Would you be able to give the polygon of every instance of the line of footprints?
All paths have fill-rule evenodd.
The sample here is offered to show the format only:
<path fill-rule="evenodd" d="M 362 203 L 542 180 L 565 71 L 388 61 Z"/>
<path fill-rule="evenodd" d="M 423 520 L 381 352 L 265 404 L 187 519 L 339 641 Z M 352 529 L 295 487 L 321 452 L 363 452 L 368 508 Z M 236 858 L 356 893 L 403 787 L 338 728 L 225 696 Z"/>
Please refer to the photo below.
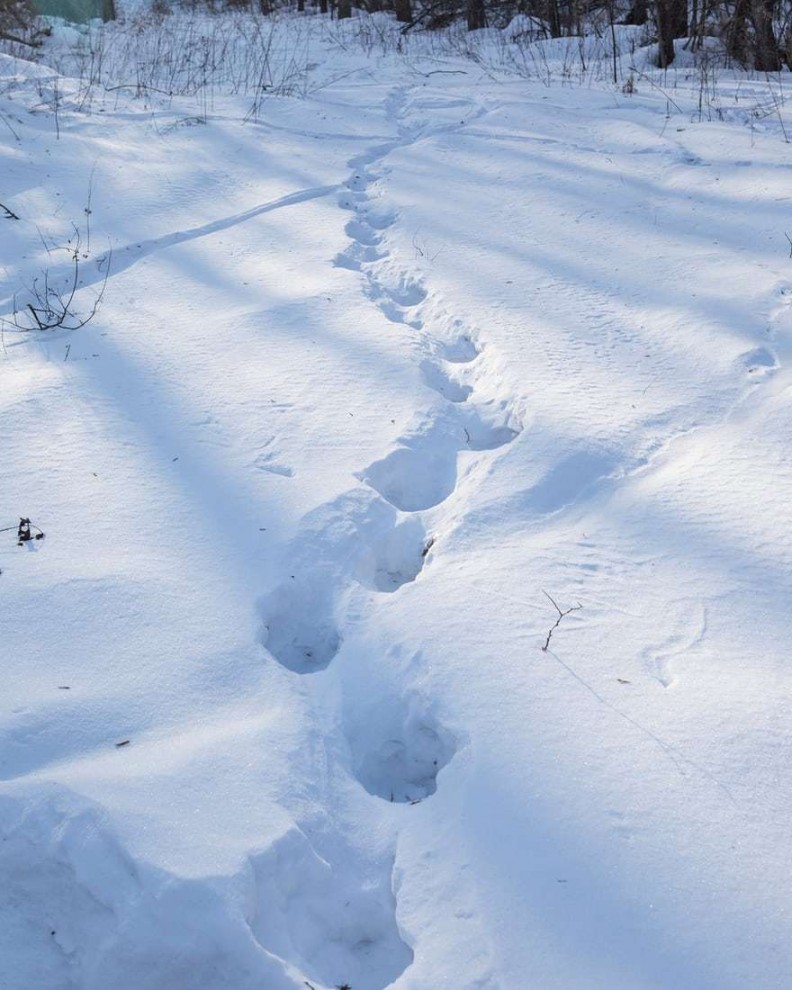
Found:
<path fill-rule="evenodd" d="M 483 357 L 472 336 L 461 329 L 458 321 L 450 320 L 451 339 L 442 340 L 429 334 L 418 314 L 427 294 L 423 288 L 403 278 L 395 288 L 381 281 L 377 273 L 388 253 L 383 247 L 384 232 L 397 218 L 369 196 L 369 187 L 378 180 L 371 167 L 394 147 L 386 144 L 350 162 L 353 171 L 340 198 L 340 205 L 353 213 L 345 228 L 351 243 L 335 262 L 361 273 L 365 292 L 391 321 L 408 324 L 419 334 L 425 357 L 420 367 L 426 383 L 444 399 L 422 418 L 417 431 L 401 438 L 394 450 L 356 475 L 362 484 L 309 513 L 288 550 L 287 580 L 262 602 L 263 642 L 270 654 L 286 668 L 302 675 L 325 670 L 341 648 L 342 638 L 335 611 L 341 592 L 353 581 L 376 592 L 392 593 L 417 578 L 437 547 L 422 514 L 447 500 L 456 489 L 460 451 L 491 451 L 511 442 L 522 429 L 504 402 L 474 404 L 472 386 L 455 380 L 453 370 L 481 362 Z M 430 705 L 412 695 L 375 716 L 382 737 L 372 750 L 359 751 L 356 737 L 367 733 L 348 732 L 355 774 L 368 792 L 390 801 L 415 802 L 435 792 L 437 772 L 453 757 L 453 741 L 429 713 Z"/>
<path fill-rule="evenodd" d="M 456 490 L 460 451 L 491 451 L 511 442 L 522 428 L 505 402 L 473 403 L 473 386 L 455 380 L 453 369 L 481 361 L 483 357 L 471 334 L 461 329 L 460 321 L 450 320 L 450 339 L 440 339 L 428 333 L 418 313 L 428 293 L 405 276 L 393 287 L 378 276 L 388 254 L 383 245 L 384 233 L 397 217 L 369 195 L 370 187 L 379 181 L 371 168 L 395 147 L 389 143 L 351 160 L 352 172 L 338 203 L 353 214 L 345 227 L 351 242 L 334 263 L 361 273 L 365 292 L 389 320 L 415 328 L 425 354 L 420 367 L 426 384 L 444 399 L 420 419 L 419 429 L 400 438 L 395 449 L 357 474 L 362 484 L 309 513 L 287 553 L 289 579 L 262 601 L 262 641 L 271 655 L 286 668 L 304 675 L 326 669 L 343 645 L 335 610 L 342 591 L 353 581 L 376 592 L 391 593 L 415 579 L 431 559 L 434 544 L 421 513 L 443 503 Z M 355 752 L 354 733 L 349 733 L 355 773 L 368 792 L 393 802 L 415 802 L 435 792 L 437 772 L 453 757 L 453 740 L 429 713 L 430 706 L 417 696 L 404 698 L 397 711 L 378 711 L 375 721 L 383 736 L 375 751 Z"/>
<path fill-rule="evenodd" d="M 360 274 L 365 293 L 389 321 L 414 329 L 422 355 L 420 367 L 426 385 L 438 394 L 438 401 L 417 419 L 419 427 L 400 438 L 393 450 L 358 473 L 359 485 L 310 513 L 284 554 L 281 571 L 289 577 L 261 601 L 262 643 L 274 659 L 295 674 L 315 674 L 326 669 L 343 647 L 338 615 L 347 590 L 356 584 L 377 593 L 391 594 L 416 579 L 438 548 L 425 516 L 455 493 L 463 453 L 491 451 L 511 442 L 523 428 L 505 400 L 475 401 L 473 384 L 485 358 L 471 333 L 453 316 L 431 321 L 447 327 L 445 338 L 429 331 L 420 314 L 430 306 L 425 289 L 404 274 L 389 280 L 385 232 L 397 219 L 370 191 L 380 180 L 373 170 L 394 148 L 407 146 L 418 137 L 399 127 L 400 139 L 380 146 L 350 161 L 351 173 L 338 204 L 352 214 L 345 227 L 351 242 L 334 263 Z M 313 849 L 305 834 L 298 829 L 284 838 L 305 875 L 300 886 L 325 937 L 301 946 L 299 911 L 284 918 L 291 935 L 294 962 L 304 971 L 332 986 L 347 984 L 358 990 L 383 990 L 412 964 L 413 952 L 400 936 L 392 878 L 393 861 L 376 865 L 347 860 L 340 890 L 330 865 Z M 367 682 L 365 705 L 345 703 L 342 722 L 352 774 L 369 794 L 391 803 L 417 804 L 436 792 L 438 774 L 454 756 L 459 740 L 439 722 L 430 700 L 417 691 L 402 688 L 421 664 L 420 656 L 406 657 L 395 647 L 386 669 L 393 674 L 401 667 L 400 689 L 393 691 L 393 681 Z M 282 895 L 281 851 L 270 850 L 255 863 L 257 887 L 268 904 Z M 277 952 L 268 924 L 252 926 L 260 943 Z M 403 101 L 394 98 L 390 110 L 396 115 Z M 372 887 L 372 868 L 380 881 Z"/>

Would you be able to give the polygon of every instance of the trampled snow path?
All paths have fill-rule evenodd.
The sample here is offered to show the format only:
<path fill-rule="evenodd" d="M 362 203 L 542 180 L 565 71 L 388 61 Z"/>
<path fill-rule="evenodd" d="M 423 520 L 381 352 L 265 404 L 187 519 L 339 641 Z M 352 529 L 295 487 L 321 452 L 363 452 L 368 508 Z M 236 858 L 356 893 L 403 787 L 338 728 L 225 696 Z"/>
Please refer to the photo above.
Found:
<path fill-rule="evenodd" d="M 334 260 L 336 265 L 360 274 L 365 297 L 375 303 L 389 322 L 408 326 L 416 332 L 424 381 L 441 399 L 432 408 L 415 410 L 416 429 L 399 439 L 397 448 L 359 472 L 359 476 L 372 492 L 356 488 L 311 513 L 285 555 L 280 569 L 294 573 L 261 603 L 264 645 L 279 662 L 297 674 L 315 673 L 326 669 L 344 645 L 344 601 L 351 581 L 373 591 L 391 594 L 416 579 L 431 559 L 436 538 L 431 527 L 442 528 L 442 514 L 432 513 L 429 527 L 420 514 L 452 498 L 457 485 L 458 463 L 467 452 L 466 474 L 474 473 L 478 459 L 472 452 L 491 452 L 515 439 L 523 428 L 510 413 L 508 399 L 477 406 L 474 386 L 455 380 L 454 371 L 486 360 L 461 318 L 450 318 L 450 330 L 437 337 L 421 318 L 421 304 L 431 300 L 431 289 L 417 283 L 388 256 L 387 231 L 399 218 L 381 205 L 376 184 L 391 150 L 407 147 L 422 135 L 399 127 L 399 141 L 370 149 L 350 161 L 351 172 L 339 197 L 339 206 L 353 215 L 344 228 L 352 243 Z M 436 792 L 438 775 L 454 756 L 459 740 L 437 720 L 432 699 L 421 694 L 423 672 L 417 655 L 397 697 L 370 691 L 365 683 L 356 685 L 357 701 L 339 696 L 338 735 L 348 751 L 350 771 L 368 793 L 391 803 L 415 805 Z M 372 990 L 384 990 L 413 960 L 404 943 L 398 974 L 386 960 L 396 951 L 381 937 L 376 937 L 354 984 Z M 397 88 L 386 101 L 391 119 L 398 124 L 404 88 Z M 396 932 L 396 902 L 387 911 L 391 931 Z M 376 613 L 370 613 L 368 623 L 376 623 Z M 345 971 L 355 968 L 346 960 Z"/>
<path fill-rule="evenodd" d="M 64 112 L 60 143 L 44 117 L 21 118 L 19 147 L 2 148 L 8 199 L 24 220 L 9 227 L 9 280 L 36 272 L 35 219 L 80 216 L 86 177 L 96 168 L 95 205 L 118 257 L 99 318 L 80 333 L 32 347 L 9 337 L 1 397 L 6 433 L 1 481 L 10 507 L 30 513 L 49 533 L 37 551 L 2 556 L 7 702 L 0 721 L 1 953 L 10 990 L 331 988 L 421 990 L 782 987 L 789 968 L 788 893 L 776 882 L 789 852 L 788 686 L 789 508 L 789 279 L 773 230 L 789 149 L 732 125 L 666 121 L 657 98 L 486 80 L 463 61 L 446 77 L 361 61 L 358 79 L 335 82 L 309 101 L 271 100 L 256 127 L 240 128 L 238 106 L 218 111 L 204 127 L 180 128 L 127 107 L 94 119 Z M 565 606 L 581 603 L 540 650 L 555 616 L 544 591 Z M 64 146 L 71 164 L 50 176 Z"/>

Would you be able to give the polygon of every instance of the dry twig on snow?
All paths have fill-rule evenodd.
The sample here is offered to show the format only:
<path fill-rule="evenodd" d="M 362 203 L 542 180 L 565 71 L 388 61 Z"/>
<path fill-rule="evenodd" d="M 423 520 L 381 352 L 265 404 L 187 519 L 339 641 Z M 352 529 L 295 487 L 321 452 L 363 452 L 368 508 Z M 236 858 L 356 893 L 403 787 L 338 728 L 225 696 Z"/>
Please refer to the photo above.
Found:
<path fill-rule="evenodd" d="M 562 611 L 553 598 L 546 592 L 546 591 L 542 591 L 551 602 L 558 613 L 558 617 L 555 623 L 548 632 L 545 643 L 542 647 L 543 652 L 547 652 L 549 647 L 552 635 L 555 630 L 560 624 L 564 617 L 574 611 L 582 609 L 582 604 L 578 604 Z"/>

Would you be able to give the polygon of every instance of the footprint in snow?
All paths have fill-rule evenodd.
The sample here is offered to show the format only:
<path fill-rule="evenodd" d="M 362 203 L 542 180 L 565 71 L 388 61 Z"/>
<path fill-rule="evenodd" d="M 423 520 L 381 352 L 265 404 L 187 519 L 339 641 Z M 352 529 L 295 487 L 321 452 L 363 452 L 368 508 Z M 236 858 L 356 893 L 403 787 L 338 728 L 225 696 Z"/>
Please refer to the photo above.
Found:
<path fill-rule="evenodd" d="M 333 261 L 333 265 L 355 271 L 360 271 L 363 265 L 372 264 L 387 257 L 387 252 L 377 250 L 375 246 L 365 245 L 355 241 L 343 251 L 338 254 Z"/>
<path fill-rule="evenodd" d="M 458 455 L 461 450 L 480 451 L 494 450 L 514 440 L 522 430 L 518 423 L 491 423 L 474 408 L 459 417 L 436 421 L 423 433 L 404 438 L 400 446 L 361 472 L 358 476 L 400 511 L 415 512 L 432 508 L 447 499 L 456 488 L 458 472 Z M 467 406 L 454 410 L 461 413 Z"/>
<path fill-rule="evenodd" d="M 450 496 L 455 489 L 457 477 L 457 450 L 421 448 L 402 446 L 397 448 L 383 458 L 372 464 L 358 476 L 400 511 L 414 512 L 432 508 Z"/>
<path fill-rule="evenodd" d="M 334 621 L 331 591 L 322 575 L 318 574 L 311 579 L 295 579 L 277 589 L 262 600 L 259 606 L 262 618 L 261 643 L 281 665 L 298 674 L 314 673 L 326 669 L 340 648 L 342 640 Z"/>
<path fill-rule="evenodd" d="M 466 401 L 473 391 L 471 386 L 457 382 L 440 366 L 429 360 L 424 360 L 421 365 L 421 371 L 426 384 L 450 402 L 461 403 Z"/>
<path fill-rule="evenodd" d="M 768 349 L 764 347 L 758 347 L 743 354 L 740 358 L 740 362 L 746 373 L 759 377 L 778 368 L 778 363 L 774 354 Z"/>
<path fill-rule="evenodd" d="M 480 350 L 476 345 L 471 337 L 465 334 L 463 334 L 448 342 L 441 342 L 440 346 L 442 358 L 449 363 L 469 363 L 475 360 L 480 354 Z"/>
<path fill-rule="evenodd" d="M 416 306 L 425 300 L 427 296 L 426 290 L 419 284 L 406 278 L 402 278 L 399 283 L 395 286 L 382 285 L 382 290 L 396 305 L 408 308 Z"/>
<path fill-rule="evenodd" d="M 345 232 L 349 238 L 365 246 L 376 247 L 381 241 L 381 237 L 369 223 L 356 219 L 348 221 L 345 227 Z"/>
<path fill-rule="evenodd" d="M 306 985 L 327 987 L 348 986 L 362 990 L 385 990 L 413 963 L 413 952 L 401 937 L 397 921 L 392 859 L 363 863 L 352 849 L 345 849 L 341 838 L 333 843 L 331 859 L 327 850 L 315 850 L 304 832 L 294 827 L 267 849 L 250 857 L 254 894 L 247 919 L 254 938 L 267 952 L 285 960 L 305 977 Z"/>
<path fill-rule="evenodd" d="M 458 748 L 453 735 L 441 725 L 426 699 L 416 693 L 401 697 L 383 696 L 372 702 L 351 706 L 345 717 L 344 730 L 350 753 L 352 771 L 363 787 L 372 795 L 393 803 L 414 803 L 433 795 L 437 789 L 437 775 L 451 761 Z"/>

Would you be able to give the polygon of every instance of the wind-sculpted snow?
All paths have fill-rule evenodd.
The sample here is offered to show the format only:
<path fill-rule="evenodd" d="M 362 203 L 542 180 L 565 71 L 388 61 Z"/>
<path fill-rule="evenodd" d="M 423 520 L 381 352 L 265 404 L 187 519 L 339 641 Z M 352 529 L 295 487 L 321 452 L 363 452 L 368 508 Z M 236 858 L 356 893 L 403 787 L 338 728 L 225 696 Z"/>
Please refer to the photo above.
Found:
<path fill-rule="evenodd" d="M 265 985 L 276 990 L 293 990 L 300 985 L 287 971 L 289 967 L 257 946 L 250 927 L 225 895 L 207 883 L 184 880 L 134 862 L 110 830 L 99 809 L 81 803 L 53 788 L 27 804 L 5 798 L 0 809 L 0 865 L 4 880 L 0 894 L 0 910 L 6 922 L 0 931 L 4 986 L 47 990 L 100 990 L 112 986 L 122 990 L 164 990 L 174 986 L 250 990 Z"/>

